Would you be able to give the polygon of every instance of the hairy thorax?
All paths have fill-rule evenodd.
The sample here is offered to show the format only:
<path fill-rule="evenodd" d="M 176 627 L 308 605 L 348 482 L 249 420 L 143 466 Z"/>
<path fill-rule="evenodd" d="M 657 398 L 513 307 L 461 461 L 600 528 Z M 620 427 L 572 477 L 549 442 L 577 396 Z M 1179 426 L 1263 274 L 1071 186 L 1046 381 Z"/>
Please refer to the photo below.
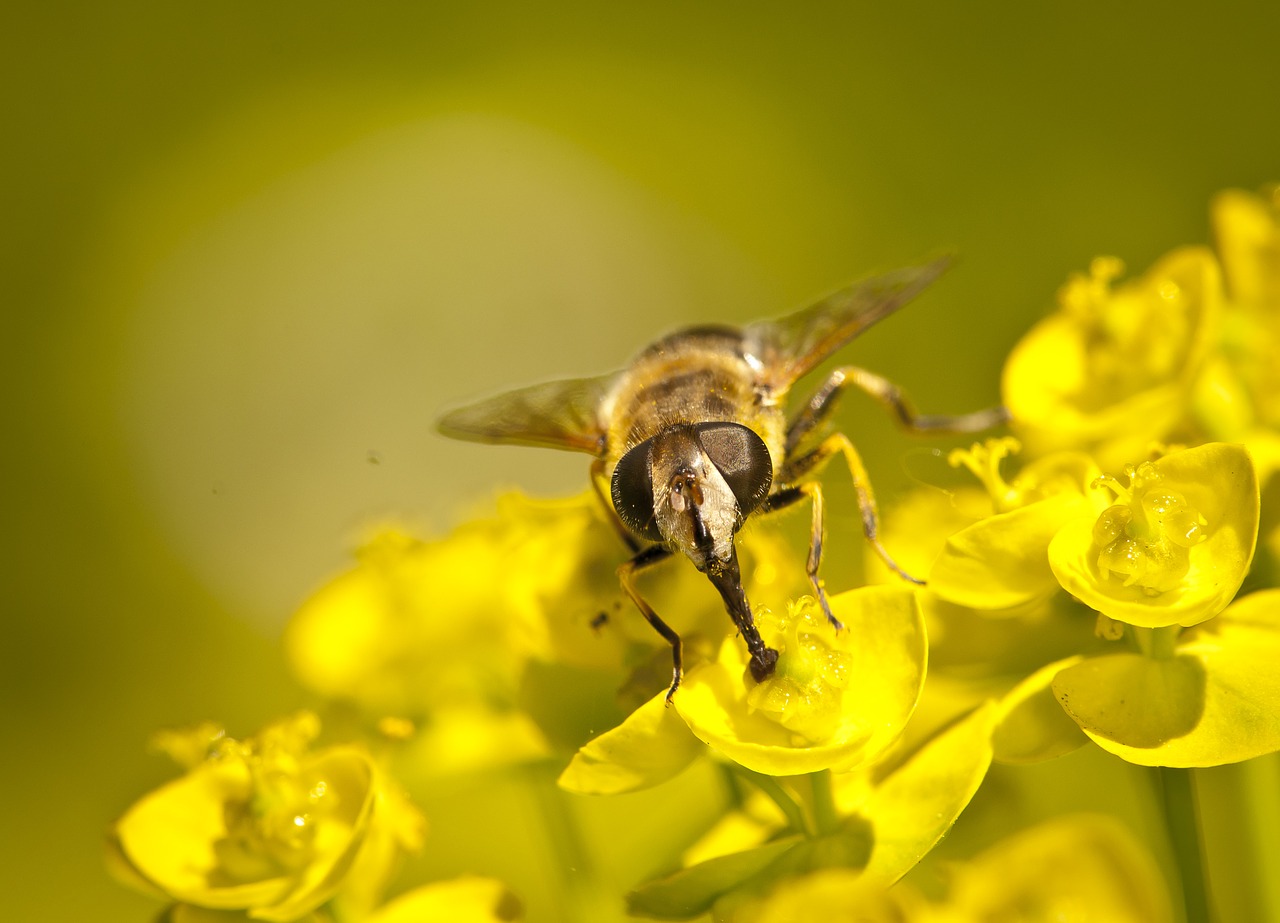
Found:
<path fill-rule="evenodd" d="M 639 355 L 619 380 L 606 401 L 605 418 L 611 420 L 606 443 L 606 470 L 610 475 L 619 458 L 630 448 L 674 426 L 711 421 L 741 422 L 761 436 L 769 450 L 776 474 L 784 454 L 785 422 L 782 411 L 772 395 L 760 386 L 755 366 L 742 354 L 741 341 L 735 330 L 713 328 L 677 333 L 658 342 Z"/>

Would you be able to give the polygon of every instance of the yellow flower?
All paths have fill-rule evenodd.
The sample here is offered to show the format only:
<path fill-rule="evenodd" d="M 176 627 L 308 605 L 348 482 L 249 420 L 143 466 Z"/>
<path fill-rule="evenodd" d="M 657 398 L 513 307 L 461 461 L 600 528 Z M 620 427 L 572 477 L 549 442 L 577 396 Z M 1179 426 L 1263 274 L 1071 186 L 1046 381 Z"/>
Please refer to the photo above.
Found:
<path fill-rule="evenodd" d="M 1215 440 L 1246 443 L 1254 457 L 1263 481 L 1280 466 L 1280 369 L 1275 357 L 1280 349 L 1280 185 L 1270 190 L 1268 199 L 1231 189 L 1217 196 L 1212 207 L 1213 223 L 1228 296 L 1216 353 L 1196 382 L 1195 412 L 1198 425 Z"/>
<path fill-rule="evenodd" d="M 785 617 L 760 608 L 755 615 L 763 638 L 781 653 L 774 674 L 759 684 L 751 678 L 742 646 L 733 635 L 724 638 L 717 660 L 690 668 L 673 702 L 676 716 L 665 705 L 665 693 L 653 697 L 618 726 L 584 745 L 559 780 L 563 788 L 585 794 L 613 794 L 653 786 L 680 772 L 702 752 L 699 739 L 723 755 L 755 771 L 783 775 L 854 766 L 875 759 L 897 738 L 912 710 L 923 681 L 926 649 L 923 625 L 912 591 L 900 585 L 850 591 L 832 598 L 831 607 L 847 628 L 837 634 L 811 596 L 792 602 Z"/>
<path fill-rule="evenodd" d="M 467 521 L 442 538 L 422 541 L 395 529 L 385 529 L 359 550 L 356 567 L 320 588 L 298 611 L 285 634 L 285 647 L 294 671 L 305 685 L 327 698 L 357 704 L 368 720 L 390 715 L 412 717 L 420 729 L 408 746 L 425 755 L 420 762 L 438 776 L 546 756 L 553 734 L 577 739 L 578 725 L 595 723 L 594 715 L 552 707 L 534 710 L 522 699 L 538 686 L 526 681 L 531 668 L 550 662 L 617 673 L 606 685 L 621 685 L 632 647 L 655 651 L 661 642 L 639 616 L 632 620 L 614 571 L 626 549 L 601 515 L 598 499 L 589 493 L 565 500 L 535 501 L 513 493 L 499 498 L 495 514 Z M 547 715 L 561 724 L 550 728 L 538 724 Z M 601 612 L 609 616 L 608 625 L 592 625 Z"/>
<path fill-rule="evenodd" d="M 309 745 L 319 731 L 318 719 L 307 712 L 272 725 L 244 741 L 211 734 L 207 725 L 195 730 L 189 743 L 209 742 L 205 758 L 191 767 L 187 774 L 144 797 L 124 814 L 112 830 L 113 860 L 129 872 L 129 879 L 182 904 L 218 910 L 243 910 L 253 919 L 284 922 L 302 919 L 350 885 L 365 889 L 370 879 L 384 885 L 392 863 L 404 850 L 417 847 L 421 834 L 421 818 L 382 779 L 366 751 L 356 746 L 333 746 L 313 751 Z M 190 755 L 194 748 L 171 735 L 160 745 Z M 374 854 L 378 862 L 363 861 Z"/>
<path fill-rule="evenodd" d="M 1146 453 L 1149 443 L 1167 439 L 1186 416 L 1191 386 L 1211 344 L 1222 300 L 1220 273 L 1212 254 L 1204 248 L 1184 248 L 1168 254 L 1139 279 L 1113 288 L 1112 282 L 1122 273 L 1122 263 L 1112 258 L 1095 259 L 1089 275 L 1075 275 L 1059 293 L 1060 310 L 1034 327 L 1012 350 L 1005 367 L 1001 391 L 1016 430 L 1035 455 L 1055 450 L 1084 450 L 1095 456 L 1105 469 Z"/>
<path fill-rule="evenodd" d="M 877 758 L 898 738 L 917 700 L 925 673 L 926 647 L 923 621 L 913 591 L 903 586 L 878 586 L 853 590 L 831 598 L 832 611 L 846 626 L 838 634 L 812 599 L 805 596 L 791 605 L 783 617 L 761 609 L 756 618 L 765 642 L 781 652 L 774 675 L 757 685 L 751 680 L 742 646 L 734 637 L 726 638 L 717 660 L 691 668 L 673 703 L 695 735 L 721 754 L 753 770 L 774 775 L 790 775 L 828 769 L 845 770 Z"/>
<path fill-rule="evenodd" d="M 1116 502 L 1101 513 L 1085 512 L 1062 527 L 1049 545 L 1049 559 L 1055 576 L 1068 593 L 1112 619 L 1149 628 L 1173 625 L 1191 626 L 1216 615 L 1230 602 L 1247 573 L 1256 543 L 1259 515 L 1259 489 L 1252 461 L 1242 446 L 1214 443 L 1171 453 L 1155 461 L 1127 467 L 1128 486 L 1110 477 L 1101 479 L 1116 495 Z"/>

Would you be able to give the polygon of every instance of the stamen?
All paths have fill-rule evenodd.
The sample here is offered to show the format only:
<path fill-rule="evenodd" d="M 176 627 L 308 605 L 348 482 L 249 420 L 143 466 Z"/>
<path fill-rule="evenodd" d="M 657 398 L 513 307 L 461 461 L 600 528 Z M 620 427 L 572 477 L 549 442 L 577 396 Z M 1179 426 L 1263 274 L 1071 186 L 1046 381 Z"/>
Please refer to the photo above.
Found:
<path fill-rule="evenodd" d="M 1019 490 L 1004 480 L 999 470 L 1000 463 L 1007 457 L 1021 451 L 1021 443 L 1015 437 L 1005 437 L 997 439 L 990 439 L 982 443 L 975 443 L 967 449 L 956 449 L 949 453 L 947 460 L 952 467 L 966 467 L 987 489 L 998 512 L 1003 512 L 1019 507 L 1022 502 L 1022 495 Z"/>

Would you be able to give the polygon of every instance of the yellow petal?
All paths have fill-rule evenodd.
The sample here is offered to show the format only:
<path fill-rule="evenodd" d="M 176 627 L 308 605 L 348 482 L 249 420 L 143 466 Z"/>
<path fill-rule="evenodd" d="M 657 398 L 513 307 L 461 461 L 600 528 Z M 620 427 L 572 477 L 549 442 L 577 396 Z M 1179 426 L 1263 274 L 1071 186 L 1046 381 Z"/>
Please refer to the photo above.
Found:
<path fill-rule="evenodd" d="M 323 780 L 325 810 L 305 822 L 313 825 L 304 865 L 287 869 L 269 852 L 255 853 L 253 843 L 246 845 L 228 824 L 229 818 L 242 815 L 257 793 L 246 761 L 231 756 L 212 759 L 140 800 L 118 821 L 115 830 L 121 852 L 131 869 L 178 902 L 214 909 L 245 909 L 258 919 L 290 922 L 308 913 L 337 891 L 363 840 L 374 801 L 371 764 L 362 750 L 335 746 L 303 762 L 297 779 Z M 235 865 L 229 865 L 226 856 L 236 854 Z M 280 725 L 276 732 L 286 734 L 290 728 Z"/>
<path fill-rule="evenodd" d="M 883 886 L 891 885 L 920 861 L 946 834 L 979 788 L 986 774 L 992 757 L 991 736 L 996 715 L 995 706 L 988 703 L 931 740 L 907 761 L 866 791 L 855 812 L 872 826 L 872 852 L 864 873 L 868 881 Z M 839 777 L 835 778 L 837 803 L 841 804 L 841 790 L 847 783 Z"/>
<path fill-rule="evenodd" d="M 626 718 L 621 725 L 591 740 L 578 751 L 559 779 L 560 788 L 581 794 L 617 794 L 644 789 L 668 780 L 685 769 L 703 750 L 703 746 L 672 708 L 667 707 L 665 690 L 647 702 Z"/>
<path fill-rule="evenodd" d="M 1022 605 L 1055 592 L 1059 586 L 1049 565 L 1048 548 L 1051 539 L 1072 516 L 1089 507 L 1081 494 L 1064 493 L 975 523 L 950 537 L 929 573 L 929 590 L 950 602 L 976 609 L 1005 609 Z"/>

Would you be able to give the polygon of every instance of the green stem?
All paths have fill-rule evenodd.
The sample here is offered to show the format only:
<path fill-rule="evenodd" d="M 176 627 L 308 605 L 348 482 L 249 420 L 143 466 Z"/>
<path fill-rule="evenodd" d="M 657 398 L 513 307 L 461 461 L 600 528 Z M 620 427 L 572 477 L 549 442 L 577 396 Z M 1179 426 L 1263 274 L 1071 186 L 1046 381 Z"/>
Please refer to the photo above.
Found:
<path fill-rule="evenodd" d="M 1280 756 L 1272 754 L 1239 764 L 1243 821 L 1242 825 L 1252 847 L 1250 854 L 1256 871 L 1253 879 L 1257 900 L 1255 904 L 1264 919 L 1280 919 L 1280 880 L 1274 873 L 1274 866 L 1268 867 L 1280 853 L 1280 782 Z"/>
<path fill-rule="evenodd" d="M 1161 767 L 1157 771 L 1164 809 L 1165 819 L 1170 841 L 1180 874 L 1187 923 L 1211 923 L 1208 892 L 1201 852 L 1199 827 L 1196 816 L 1195 797 L 1190 770 Z"/>
<path fill-rule="evenodd" d="M 1240 763 L 1195 770 L 1196 795 L 1202 829 L 1207 872 L 1213 885 L 1215 909 L 1223 920 L 1280 920 L 1280 877 L 1275 874 L 1275 857 L 1280 856 L 1280 754 L 1272 754 Z"/>
<path fill-rule="evenodd" d="M 829 834 L 834 832 L 840 827 L 840 816 L 835 804 L 830 771 L 825 769 L 809 774 L 813 793 L 813 813 L 815 825 L 819 834 Z"/>
<path fill-rule="evenodd" d="M 1177 625 L 1160 628 L 1147 628 L 1131 627 L 1132 637 L 1140 652 L 1149 658 L 1159 660 L 1169 660 L 1176 654 L 1176 644 L 1182 629 Z"/>
<path fill-rule="evenodd" d="M 738 772 L 758 788 L 776 804 L 786 817 L 791 827 L 798 832 L 811 836 L 813 832 L 800 806 L 776 779 L 767 775 L 739 767 Z"/>

